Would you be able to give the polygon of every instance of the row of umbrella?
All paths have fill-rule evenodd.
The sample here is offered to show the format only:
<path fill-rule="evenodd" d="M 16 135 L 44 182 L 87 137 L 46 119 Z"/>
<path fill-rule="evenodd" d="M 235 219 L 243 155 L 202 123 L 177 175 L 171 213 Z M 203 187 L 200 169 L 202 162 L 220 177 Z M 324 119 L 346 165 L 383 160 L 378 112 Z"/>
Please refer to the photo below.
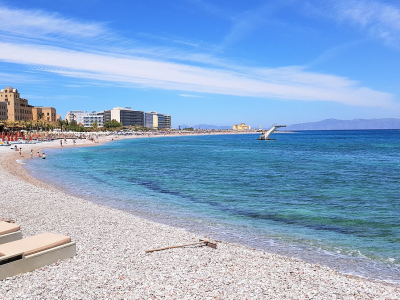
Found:
<path fill-rule="evenodd" d="M 0 136 L 3 142 L 4 141 L 17 141 L 20 139 L 25 140 L 26 138 L 24 134 L 22 132 L 18 131 L 14 133 L 15 132 L 8 132 L 6 133 L 3 131 Z M 28 137 L 29 140 L 32 140 L 32 137 L 30 134 Z M 38 137 L 38 135 L 34 136 L 33 137 Z"/>

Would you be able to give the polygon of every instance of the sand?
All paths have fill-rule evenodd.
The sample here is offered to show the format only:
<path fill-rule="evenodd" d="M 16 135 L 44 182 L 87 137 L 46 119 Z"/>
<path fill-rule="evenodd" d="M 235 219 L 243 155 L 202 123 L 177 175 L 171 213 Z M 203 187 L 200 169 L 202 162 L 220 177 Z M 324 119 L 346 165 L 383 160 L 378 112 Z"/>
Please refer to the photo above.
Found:
<path fill-rule="evenodd" d="M 30 148 L 36 153 L 43 147 L 60 147 L 59 141 L 34 145 L 22 145 L 22 156 L 6 147 L 0 147 L 0 218 L 9 218 L 20 224 L 24 238 L 43 232 L 52 232 L 71 236 L 77 244 L 77 255 L 70 259 L 1 281 L 0 286 L 0 299 L 274 299 L 400 299 L 400 287 L 345 275 L 322 265 L 306 263 L 300 260 L 256 250 L 240 245 L 218 242 L 217 250 L 203 246 L 193 246 L 150 253 L 144 252 L 150 249 L 193 242 L 205 238 L 180 229 L 142 219 L 127 212 L 99 205 L 83 199 L 69 195 L 31 177 L 16 160 L 30 159 Z M 95 143 L 79 139 L 76 146 L 69 139 L 67 147 L 94 145 Z M 108 136 L 99 142 L 112 139 Z"/>

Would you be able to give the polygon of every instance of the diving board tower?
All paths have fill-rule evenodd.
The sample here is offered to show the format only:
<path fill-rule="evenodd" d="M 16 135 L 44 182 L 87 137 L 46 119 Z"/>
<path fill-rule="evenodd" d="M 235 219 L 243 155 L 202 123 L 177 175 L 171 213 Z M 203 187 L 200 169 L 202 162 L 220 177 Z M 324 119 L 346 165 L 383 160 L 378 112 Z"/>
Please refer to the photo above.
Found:
<path fill-rule="evenodd" d="M 278 128 L 282 127 L 286 127 L 286 125 L 278 125 L 274 124 L 268 131 L 264 132 L 259 136 L 259 140 L 269 140 L 269 136 Z"/>

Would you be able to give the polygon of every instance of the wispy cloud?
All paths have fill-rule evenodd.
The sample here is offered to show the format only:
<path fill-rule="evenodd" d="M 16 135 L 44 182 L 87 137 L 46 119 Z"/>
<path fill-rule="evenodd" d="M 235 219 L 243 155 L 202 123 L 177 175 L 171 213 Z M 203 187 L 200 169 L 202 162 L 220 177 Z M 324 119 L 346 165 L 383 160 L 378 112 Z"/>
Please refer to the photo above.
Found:
<path fill-rule="evenodd" d="M 82 39 L 80 50 L 67 49 L 64 43 L 41 46 L 39 42 L 15 39 L 5 42 L 0 42 L 0 61 L 28 66 L 39 72 L 43 72 L 81 79 L 95 83 L 116 84 L 138 88 L 146 88 L 182 91 L 182 95 L 192 95 L 189 93 L 204 93 L 274 99 L 311 101 L 333 101 L 350 105 L 390 107 L 394 105 L 394 97 L 390 94 L 373 90 L 347 78 L 326 74 L 309 72 L 303 67 L 267 68 L 252 68 L 226 62 L 207 54 L 175 51 L 170 48 L 163 49 L 140 47 L 132 47 L 132 43 L 121 44 L 119 48 L 94 47 L 90 48 L 84 35 L 95 37 L 102 34 L 108 35 L 107 29 L 98 23 L 89 24 L 63 18 L 57 15 L 37 11 L 33 11 L 25 25 L 19 28 L 0 24 L 0 30 L 16 33 L 21 30 L 21 35 L 33 37 L 32 29 L 28 28 L 29 23 L 45 35 L 69 36 L 87 28 L 87 33 L 75 34 Z M 8 9 L 16 17 L 22 11 Z M 61 28 L 46 29 L 47 26 L 56 27 L 57 23 Z"/>
<path fill-rule="evenodd" d="M 18 73 L 12 72 L 0 72 L 0 82 L 2 82 L 4 86 L 20 84 L 25 83 L 29 83 L 33 84 L 36 83 L 36 84 L 41 82 L 44 80 L 39 79 L 35 76 L 30 75 L 32 74 L 19 72 Z"/>
<path fill-rule="evenodd" d="M 232 14 L 230 14 L 224 9 L 222 9 L 209 1 L 201 0 L 186 0 L 189 2 L 206 11 L 210 13 L 226 19 L 233 19 L 233 18 Z"/>
<path fill-rule="evenodd" d="M 307 64 L 308 65 L 306 66 L 311 68 L 319 65 L 328 61 L 330 61 L 334 58 L 350 48 L 355 46 L 361 43 L 363 41 L 361 40 L 357 40 L 348 43 L 337 45 L 331 48 L 326 50 Z"/>
<path fill-rule="evenodd" d="M 257 29 L 262 26 L 264 26 L 274 13 L 281 8 L 287 5 L 292 0 L 282 0 L 278 1 L 269 1 L 254 9 L 246 11 L 232 18 L 232 26 L 229 32 L 223 39 L 217 50 L 221 51 L 226 47 L 230 46 L 240 41 Z"/>
<path fill-rule="evenodd" d="M 306 6 L 312 13 L 316 13 L 325 17 L 332 18 L 341 23 L 346 25 L 351 24 L 366 32 L 371 37 L 383 40 L 386 44 L 400 48 L 400 5 L 389 4 L 373 0 L 323 0 L 325 1 L 307 2 Z"/>
<path fill-rule="evenodd" d="M 0 31 L 6 32 L 12 34 L 27 36 L 46 36 L 50 37 L 55 36 L 88 38 L 89 37 L 96 37 L 106 33 L 106 31 L 103 24 L 77 21 L 63 17 L 55 13 L 49 13 L 38 10 L 33 10 L 11 9 L 0 5 Z"/>
<path fill-rule="evenodd" d="M 182 97 L 193 98 L 203 98 L 205 97 L 197 95 L 185 94 L 180 94 L 178 95 Z"/>
<path fill-rule="evenodd" d="M 139 33 L 140 36 L 148 37 L 148 38 L 169 42 L 192 47 L 197 48 L 199 47 L 199 44 L 197 42 L 185 40 L 179 38 L 174 36 L 164 37 L 165 36 L 152 35 L 145 33 Z"/>
<path fill-rule="evenodd" d="M 182 64 L 132 57 L 124 57 L 114 56 L 109 53 L 105 54 L 97 54 L 67 50 L 53 47 L 0 43 L 0 60 L 21 64 L 41 66 L 43 71 L 51 72 L 64 76 L 114 82 L 129 83 L 137 87 L 141 87 L 201 93 L 210 93 L 227 95 L 313 101 L 335 101 L 351 105 L 368 106 L 381 106 L 386 107 L 392 105 L 393 97 L 389 94 L 372 90 L 361 86 L 357 82 L 336 76 L 307 72 L 301 68 L 254 69 L 248 68 L 246 72 L 242 72 L 212 68 L 199 67 Z"/>

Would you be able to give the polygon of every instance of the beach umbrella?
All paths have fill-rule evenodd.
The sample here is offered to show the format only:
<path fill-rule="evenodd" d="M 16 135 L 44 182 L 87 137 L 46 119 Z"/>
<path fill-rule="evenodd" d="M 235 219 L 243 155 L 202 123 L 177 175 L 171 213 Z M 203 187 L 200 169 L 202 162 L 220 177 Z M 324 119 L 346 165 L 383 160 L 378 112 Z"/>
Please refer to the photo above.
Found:
<path fill-rule="evenodd" d="M 7 133 L 7 141 L 11 140 L 10 139 L 10 136 L 8 131 Z"/>
<path fill-rule="evenodd" d="M 29 136 L 29 140 L 31 141 L 32 140 L 32 136 L 30 134 Z"/>
<path fill-rule="evenodd" d="M 14 132 L 11 132 L 10 141 L 13 141 L 14 139 Z"/>

